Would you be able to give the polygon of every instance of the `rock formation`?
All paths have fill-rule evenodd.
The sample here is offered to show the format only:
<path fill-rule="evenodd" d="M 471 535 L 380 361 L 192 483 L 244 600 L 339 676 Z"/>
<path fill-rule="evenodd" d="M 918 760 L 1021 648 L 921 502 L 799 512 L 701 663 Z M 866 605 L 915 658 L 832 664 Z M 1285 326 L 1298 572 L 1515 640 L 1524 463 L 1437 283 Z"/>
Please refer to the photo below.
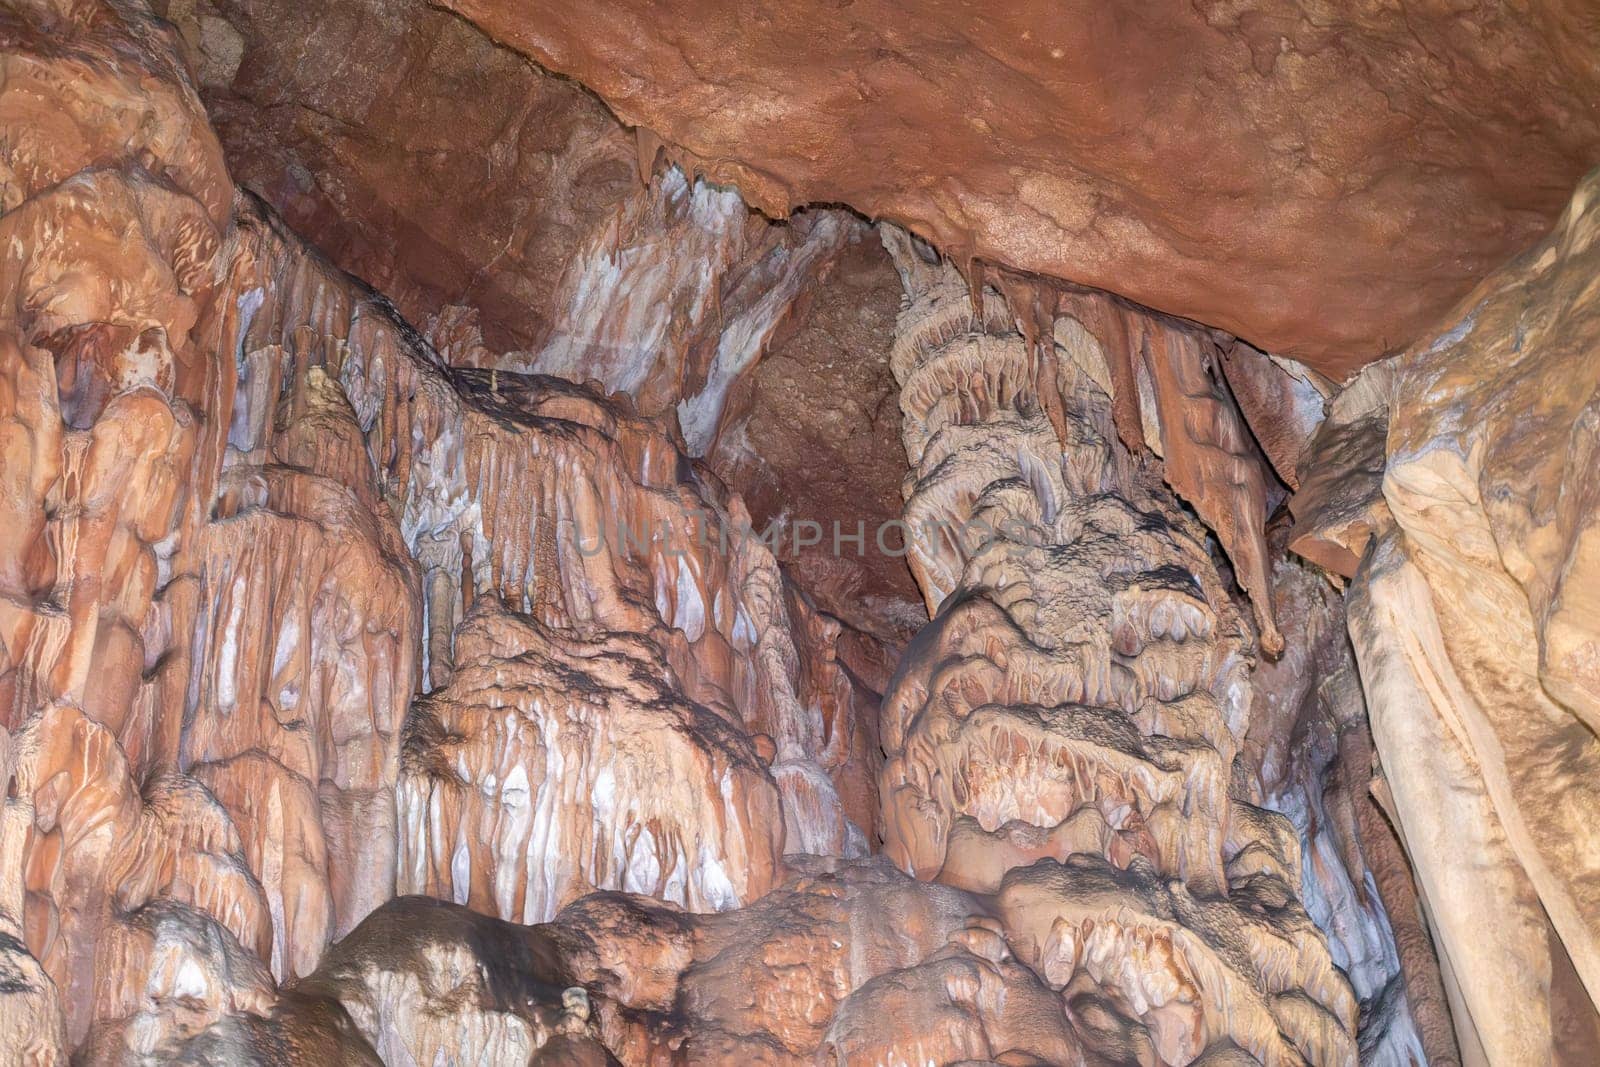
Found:
<path fill-rule="evenodd" d="M 961 22 L 948 12 L 888 27 L 877 9 L 720 17 L 686 36 L 678 4 L 591 34 L 607 5 L 541 15 L 463 1 L 471 22 L 409 0 L 341 0 L 322 6 L 185 0 L 13 0 L 0 4 L 0 883 L 0 1064 L 1057 1064 L 1081 1067 L 1585 1062 L 1600 1042 L 1588 807 L 1600 710 L 1595 629 L 1597 178 L 1588 179 L 1550 239 L 1482 284 L 1435 338 L 1332 383 L 1400 338 L 1539 221 L 1554 195 L 1468 148 L 1514 145 L 1526 171 L 1565 183 L 1597 138 L 1584 101 L 1588 23 L 1547 2 L 1520 21 L 1480 13 L 1473 42 L 1429 18 L 1263 8 Z M 1169 115 L 1144 139 L 1101 135 L 1174 85 L 1193 83 L 1215 136 L 1196 175 L 1237 179 L 1178 197 L 1197 146 Z M 1170 62 L 1158 73 L 1105 69 L 1066 109 L 1051 43 L 1103 39 Z M 917 86 L 916 71 L 988 73 L 967 109 Z M 822 54 L 866 55 L 848 101 L 814 65 Z M 474 23 L 593 86 L 631 120 L 487 37 Z M 854 121 L 878 155 L 844 162 L 837 138 Z M 1340 130 L 1296 123 L 1337 94 Z M 807 17 L 814 30 L 789 56 L 767 46 Z M 1414 81 L 1382 66 L 1425 53 Z"/>
<path fill-rule="evenodd" d="M 802 666 L 789 619 L 811 629 L 758 539 L 727 536 L 741 505 L 692 472 L 670 433 L 573 385 L 496 371 L 451 372 L 386 303 L 303 248 L 247 197 L 236 198 L 165 27 L 131 6 L 25 7 L 8 15 L 7 81 L 9 267 L 5 661 L 6 724 L 16 737 L 15 792 L 32 804 L 19 920 L 26 945 L 59 992 L 70 1039 L 150 1054 L 237 1016 L 271 1012 L 275 985 L 311 973 L 328 945 L 414 877 L 420 887 L 541 919 L 588 888 L 645 887 L 698 908 L 728 908 L 760 895 L 775 881 L 786 839 L 815 852 L 863 851 L 829 775 L 848 761 L 853 701 L 839 698 L 829 634 L 802 644 L 817 660 Z M 456 854 L 445 794 L 493 765 L 447 766 L 458 735 L 438 730 L 440 708 L 470 709 L 481 675 L 543 663 L 562 694 L 589 668 L 598 694 L 610 678 L 615 748 L 584 757 L 588 724 L 577 707 L 559 727 L 532 703 L 529 760 L 555 760 L 547 803 L 602 842 L 578 879 L 528 885 L 526 842 L 461 828 L 480 855 Z M 182 977 L 186 957 L 215 979 L 203 1019 L 170 1020 L 161 1007 Z M 662 772 L 689 774 L 678 809 L 708 822 L 653 845 Z M 685 745 L 670 768 L 637 740 L 674 720 Z M 61 116 L 37 108 L 66 85 L 97 102 Z M 510 781 L 487 819 L 516 822 L 519 800 Z M 48 126 L 97 120 L 112 103 L 128 131 Z M 564 776 L 562 744 L 606 780 Z M 495 640 L 492 603 L 526 616 Z M 496 875 L 513 883 L 496 898 L 473 890 Z"/>
<path fill-rule="evenodd" d="M 167 0 L 153 5 L 177 26 L 235 182 L 267 199 L 293 228 L 337 264 L 381 290 L 410 321 L 425 329 L 435 318 L 471 312 L 491 350 L 538 349 L 559 313 L 558 281 L 582 243 L 638 193 L 634 141 L 580 85 L 545 75 L 522 57 L 496 47 L 464 21 L 421 1 L 335 0 L 315 5 Z"/>
<path fill-rule="evenodd" d="M 807 211 L 791 225 L 775 225 L 749 209 L 738 195 L 666 167 L 653 182 L 656 157 L 584 90 L 495 45 L 461 19 L 414 1 L 345 0 L 325 5 L 190 2 L 165 4 L 197 69 L 236 181 L 263 196 L 335 263 L 382 289 L 452 364 L 549 373 L 627 393 L 651 416 L 684 405 L 680 420 L 690 453 L 701 456 L 713 446 L 722 405 L 851 236 L 865 227 L 841 211 Z M 338 63 L 304 63 L 298 43 L 312 40 Z M 479 101 L 467 122 L 456 104 L 463 95 Z M 383 68 L 382 77 L 349 77 L 355 67 Z"/>
<path fill-rule="evenodd" d="M 736 911 L 696 916 L 650 897 L 605 893 L 584 897 L 544 925 L 516 926 L 422 897 L 401 897 L 387 905 L 329 953 L 321 969 L 299 990 L 339 1001 L 387 1062 L 431 1062 L 440 1049 L 475 1063 L 770 1063 L 957 1062 L 1005 1057 L 1004 1062 L 1074 1063 L 1083 1055 L 1052 995 L 1012 956 L 984 904 L 965 892 L 910 880 L 883 860 L 798 860 L 791 875 L 758 902 Z"/>
<path fill-rule="evenodd" d="M 727 909 L 763 895 L 775 880 L 784 840 L 778 793 L 750 741 L 736 726 L 678 695 L 672 669 L 649 641 L 627 632 L 591 641 L 574 640 L 528 619 L 487 607 L 468 617 L 455 631 L 457 666 L 450 684 L 419 701 L 408 724 L 400 808 L 408 822 L 399 888 L 449 899 L 522 922 L 548 920 L 561 905 L 590 890 L 608 887 L 646 893 L 699 910 Z M 808 836 L 796 813 L 796 838 Z"/>
<path fill-rule="evenodd" d="M 1024 962 L 1065 996 L 1069 1015 L 1084 1011 L 1114 1062 L 1145 1040 L 1162 1063 L 1185 1063 L 1231 1046 L 1267 1062 L 1348 1063 L 1355 1058 L 1356 1001 L 1299 901 L 1300 862 L 1295 832 L 1282 818 L 1255 806 L 1234 770 L 1240 739 L 1248 727 L 1250 630 L 1227 595 L 1199 533 L 1148 468 L 1120 448 L 1106 391 L 1108 355 L 1077 319 L 1062 319 L 1051 338 L 1027 344 L 1003 301 L 970 288 L 953 269 L 923 263 L 909 240 L 893 234 L 908 291 L 892 362 L 902 388 L 912 564 L 936 617 L 909 648 L 884 707 L 882 733 L 887 759 L 881 783 L 886 853 L 910 873 L 997 895 L 1001 917 Z M 1174 326 L 1151 322 L 1134 332 L 1170 350 L 1195 343 Z M 1074 1007 L 1080 992 L 1094 991 L 1098 1012 Z"/>
<path fill-rule="evenodd" d="M 1303 541 L 1356 561 L 1350 621 L 1386 781 L 1385 798 L 1416 868 L 1418 887 L 1438 942 L 1463 1053 L 1489 1063 L 1582 1062 L 1600 1042 L 1597 1036 L 1594 877 L 1600 848 L 1583 815 L 1600 759 L 1596 741 L 1595 500 L 1592 482 L 1596 424 L 1596 276 L 1600 186 L 1593 175 L 1583 183 L 1551 236 L 1485 282 L 1463 302 L 1438 336 L 1367 372 L 1315 438 L 1307 459 L 1320 487 L 1300 511 Z M 1512 1016 L 1502 1009 L 1508 998 L 1522 1007 Z"/>

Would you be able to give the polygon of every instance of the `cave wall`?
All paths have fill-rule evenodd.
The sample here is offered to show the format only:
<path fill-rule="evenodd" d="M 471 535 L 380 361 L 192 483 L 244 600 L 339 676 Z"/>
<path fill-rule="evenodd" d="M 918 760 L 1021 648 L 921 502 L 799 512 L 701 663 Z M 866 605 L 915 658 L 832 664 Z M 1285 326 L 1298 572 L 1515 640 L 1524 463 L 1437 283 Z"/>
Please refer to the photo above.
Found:
<path fill-rule="evenodd" d="M 236 1020 L 286 1010 L 276 987 L 311 975 L 328 945 L 397 892 L 413 888 L 534 922 L 591 889 L 637 889 L 699 909 L 731 908 L 760 896 L 778 880 L 785 842 L 813 853 L 863 853 L 865 833 L 846 819 L 832 777 L 853 755 L 855 691 L 837 666 L 832 629 L 792 595 L 761 541 L 718 554 L 685 520 L 730 526 L 744 505 L 690 469 L 675 429 L 579 387 L 511 372 L 454 370 L 384 300 L 303 245 L 258 201 L 234 190 L 169 28 L 133 5 L 32 6 L 7 12 L 5 123 L 15 133 L 8 165 L 8 490 L 4 686 L 14 818 L 19 940 L 57 992 L 67 1040 L 111 1061 L 219 1040 L 272 1060 L 271 1043 Z M 507 717 L 502 685 L 526 695 Z M 573 861 L 565 874 L 545 868 L 558 853 Z"/>

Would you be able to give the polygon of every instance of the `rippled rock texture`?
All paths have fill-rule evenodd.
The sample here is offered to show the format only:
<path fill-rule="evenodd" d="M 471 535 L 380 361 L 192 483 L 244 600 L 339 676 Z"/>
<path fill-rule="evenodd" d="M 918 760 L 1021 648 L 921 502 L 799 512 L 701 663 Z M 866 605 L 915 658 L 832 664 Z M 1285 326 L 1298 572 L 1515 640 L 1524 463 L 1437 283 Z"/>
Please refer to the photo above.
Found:
<path fill-rule="evenodd" d="M 1007 1063 L 1080 1063 L 1082 1054 L 1051 993 L 1013 957 L 985 903 L 967 893 L 910 879 L 882 861 L 805 858 L 762 900 L 731 913 L 694 915 L 650 897 L 605 893 L 582 898 L 544 925 L 516 926 L 418 896 L 393 900 L 332 951 L 304 990 L 338 999 L 388 1062 L 430 1062 L 439 1049 L 478 1063 L 629 1063 L 950 1063 L 1008 1056 Z"/>
<path fill-rule="evenodd" d="M 1003 301 L 984 293 L 979 303 L 955 270 L 925 263 L 909 240 L 891 233 L 908 291 L 892 362 L 901 385 L 907 455 L 913 466 L 905 513 L 913 529 L 912 563 L 935 617 L 909 648 L 883 710 L 885 852 L 908 872 L 997 896 L 1001 916 L 1025 963 L 1062 994 L 1068 1014 L 1107 1058 L 1183 1063 L 1234 1046 L 1261 1062 L 1349 1063 L 1355 1059 L 1356 1000 L 1302 905 L 1299 842 L 1288 821 L 1259 807 L 1259 785 L 1236 773 L 1239 741 L 1249 725 L 1250 627 L 1232 603 L 1196 529 L 1154 471 L 1117 442 L 1106 353 L 1078 318 L 1062 318 L 1049 338 L 1024 338 Z M 1124 316 L 1120 323 L 1165 349 L 1203 343 L 1175 324 Z"/>
<path fill-rule="evenodd" d="M 846 818 L 835 782 L 852 759 L 854 691 L 837 666 L 832 641 L 756 539 L 703 537 L 749 520 L 740 502 L 692 470 L 675 436 L 628 406 L 554 379 L 450 368 L 384 301 L 310 252 L 230 182 L 167 27 L 131 5 L 20 6 L 5 14 L 6 285 L 4 722 L 14 741 L 10 845 L 21 876 L 14 908 L 19 992 L 51 980 L 71 1044 L 88 1039 L 97 1059 L 188 1054 L 210 1041 L 275 1058 L 265 1019 L 300 1010 L 277 989 L 316 970 L 327 946 L 410 882 L 525 921 L 545 918 L 589 888 L 645 888 L 698 910 L 739 906 L 777 882 L 783 849 L 862 853 L 866 833 Z M 515 831 L 543 782 L 546 816 L 597 843 L 570 879 L 546 878 Z M 498 745 L 484 687 L 524 666 L 526 751 Z M 14 1024 L 18 1040 L 60 1047 L 47 996 Z M 347 1019 L 301 1012 L 306 1050 L 348 1037 Z M 451 763 L 473 740 L 493 754 Z M 542 676 L 556 707 L 535 696 Z"/>

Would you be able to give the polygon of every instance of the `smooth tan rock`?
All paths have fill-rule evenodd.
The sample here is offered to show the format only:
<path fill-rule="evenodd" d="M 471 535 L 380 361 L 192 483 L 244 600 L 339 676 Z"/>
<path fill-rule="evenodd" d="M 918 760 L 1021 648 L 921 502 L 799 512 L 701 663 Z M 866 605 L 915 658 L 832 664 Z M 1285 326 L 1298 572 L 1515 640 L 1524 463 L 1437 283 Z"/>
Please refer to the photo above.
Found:
<path fill-rule="evenodd" d="M 1444 331 L 1391 362 L 1383 495 L 1396 527 L 1356 579 L 1363 607 L 1352 617 L 1380 755 L 1387 767 L 1397 817 L 1463 1008 L 1455 1019 L 1464 1049 L 1475 1044 L 1495 1063 L 1562 1061 L 1594 1045 L 1594 990 L 1600 987 L 1595 938 L 1600 844 L 1584 819 L 1600 761 L 1592 650 L 1598 645 L 1592 609 L 1595 499 L 1590 485 L 1596 424 L 1597 262 L 1596 177 L 1584 181 L 1551 237 L 1484 282 L 1459 308 Z M 1527 1026 L 1511 1026 L 1492 1005 L 1512 982 L 1530 1006 Z M 1463 849 L 1481 873 L 1465 876 Z"/>

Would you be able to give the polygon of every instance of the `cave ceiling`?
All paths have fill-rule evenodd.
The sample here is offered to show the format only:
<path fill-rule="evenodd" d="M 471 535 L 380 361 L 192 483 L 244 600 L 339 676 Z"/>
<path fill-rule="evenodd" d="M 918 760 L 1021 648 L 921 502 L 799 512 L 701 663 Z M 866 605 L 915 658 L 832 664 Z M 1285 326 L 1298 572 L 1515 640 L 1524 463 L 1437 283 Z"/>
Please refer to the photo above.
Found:
<path fill-rule="evenodd" d="M 1537 0 L 1514 4 L 1402 0 L 1158 0 L 1130 5 L 1081 0 L 994 5 L 932 0 L 817 0 L 761 6 L 722 0 L 600 0 L 578 4 L 529 0 L 443 0 L 494 38 L 594 90 L 625 123 L 676 147 L 678 156 L 777 217 L 807 203 L 837 203 L 908 226 L 957 261 L 974 258 L 1119 293 L 1142 304 L 1230 331 L 1263 349 L 1298 358 L 1335 379 L 1413 340 L 1490 270 L 1547 232 L 1577 179 L 1600 160 L 1600 19 L 1586 0 Z"/>

